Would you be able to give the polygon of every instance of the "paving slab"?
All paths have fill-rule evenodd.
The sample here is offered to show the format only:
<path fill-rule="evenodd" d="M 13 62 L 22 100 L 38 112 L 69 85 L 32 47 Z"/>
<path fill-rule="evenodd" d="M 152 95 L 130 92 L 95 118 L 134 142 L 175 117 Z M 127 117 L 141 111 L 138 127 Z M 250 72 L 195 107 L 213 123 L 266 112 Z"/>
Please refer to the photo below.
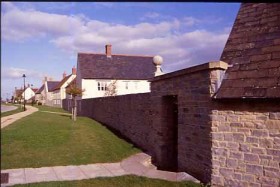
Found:
<path fill-rule="evenodd" d="M 148 170 L 143 176 L 150 178 L 161 179 L 171 181 L 177 181 L 177 174 L 176 172 L 172 172 L 157 170 Z"/>
<path fill-rule="evenodd" d="M 150 168 L 145 167 L 144 165 L 137 161 L 134 160 L 136 159 L 131 159 L 129 158 L 124 160 L 120 163 L 122 168 L 129 173 L 136 175 L 142 176 L 143 174 L 147 172 Z"/>
<path fill-rule="evenodd" d="M 119 163 L 103 163 L 105 164 L 101 164 L 101 166 L 108 170 L 112 175 L 113 176 L 117 176 L 128 175 L 131 173 L 126 171 L 121 167 L 121 164 Z"/>
<path fill-rule="evenodd" d="M 52 167 L 44 167 L 40 168 L 26 168 L 25 171 L 26 183 L 31 183 L 45 181 L 57 181 L 59 180 L 54 171 Z"/>
<path fill-rule="evenodd" d="M 80 165 L 79 167 L 84 174 L 90 178 L 103 177 L 110 176 L 108 177 L 113 176 L 111 172 L 110 172 L 105 168 L 100 165 L 102 164 L 91 164 L 89 165 Z"/>
<path fill-rule="evenodd" d="M 66 180 L 77 180 L 86 179 L 88 178 L 78 166 L 57 166 L 53 167 L 55 173 L 59 180 L 63 181 Z"/>
<path fill-rule="evenodd" d="M 188 174 L 184 172 L 178 172 L 177 175 L 177 181 L 191 181 L 199 183 L 200 181 Z"/>

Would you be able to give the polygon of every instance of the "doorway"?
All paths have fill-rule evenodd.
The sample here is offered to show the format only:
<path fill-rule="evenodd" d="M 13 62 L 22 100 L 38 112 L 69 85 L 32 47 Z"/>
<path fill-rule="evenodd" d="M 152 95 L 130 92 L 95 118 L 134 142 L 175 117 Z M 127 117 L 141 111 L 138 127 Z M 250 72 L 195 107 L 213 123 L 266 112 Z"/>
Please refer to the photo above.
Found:
<path fill-rule="evenodd" d="M 164 169 L 170 171 L 177 171 L 178 163 L 178 100 L 177 95 L 169 95 L 167 96 L 163 96 L 162 110 L 163 118 L 163 128 L 167 132 L 164 132 L 165 136 L 163 138 L 165 142 L 164 146 L 162 147 L 163 149 L 163 165 L 162 169 Z"/>

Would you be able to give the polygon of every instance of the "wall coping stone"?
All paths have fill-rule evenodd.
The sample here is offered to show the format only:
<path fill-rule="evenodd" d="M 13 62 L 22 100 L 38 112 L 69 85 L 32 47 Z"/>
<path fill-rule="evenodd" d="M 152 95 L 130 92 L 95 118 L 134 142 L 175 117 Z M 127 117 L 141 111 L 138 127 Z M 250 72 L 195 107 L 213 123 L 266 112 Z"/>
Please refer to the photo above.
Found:
<path fill-rule="evenodd" d="M 200 65 L 194 66 L 180 70 L 172 72 L 158 76 L 155 77 L 151 79 L 148 80 L 151 82 L 160 81 L 160 80 L 172 78 L 177 76 L 181 76 L 183 75 L 195 73 L 201 71 L 216 69 L 226 70 L 228 68 L 228 64 L 226 62 L 220 61 L 211 61 L 213 62 L 208 62 Z"/>

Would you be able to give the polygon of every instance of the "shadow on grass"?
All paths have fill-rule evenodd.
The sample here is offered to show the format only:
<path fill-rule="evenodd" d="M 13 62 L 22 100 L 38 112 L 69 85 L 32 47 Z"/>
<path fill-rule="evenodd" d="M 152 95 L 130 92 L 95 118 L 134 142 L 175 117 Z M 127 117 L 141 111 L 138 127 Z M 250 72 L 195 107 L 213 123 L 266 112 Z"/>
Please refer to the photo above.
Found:
<path fill-rule="evenodd" d="M 138 145 L 130 138 L 121 133 L 121 131 L 119 131 L 119 130 L 109 126 L 110 125 L 101 122 L 93 118 L 90 119 L 92 119 L 103 125 L 104 127 L 113 133 L 118 137 L 121 139 L 122 139 L 131 144 L 133 148 L 135 148 L 141 150 L 141 151 L 150 155 L 152 154 L 147 150 L 139 145 Z"/>
<path fill-rule="evenodd" d="M 68 117 L 70 120 L 72 116 L 70 115 L 60 114 L 60 116 L 64 117 Z"/>

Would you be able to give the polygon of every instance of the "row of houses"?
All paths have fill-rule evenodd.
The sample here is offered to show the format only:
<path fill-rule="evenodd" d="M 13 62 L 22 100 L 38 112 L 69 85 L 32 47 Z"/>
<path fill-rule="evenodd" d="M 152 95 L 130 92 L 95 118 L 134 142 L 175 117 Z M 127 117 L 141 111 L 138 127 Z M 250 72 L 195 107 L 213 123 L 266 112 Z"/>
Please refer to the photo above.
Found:
<path fill-rule="evenodd" d="M 150 92 L 150 83 L 148 80 L 156 75 L 160 75 L 163 73 L 161 69 L 162 58 L 159 56 L 145 56 L 112 54 L 112 45 L 105 45 L 105 54 L 89 53 L 78 53 L 77 62 L 77 70 L 74 66 L 72 69 L 72 73 L 68 75 L 64 72 L 63 75 L 62 80 L 58 81 L 54 81 L 45 77 L 42 86 L 38 89 L 31 89 L 29 85 L 25 90 L 21 89 L 15 89 L 14 98 L 25 98 L 27 101 L 39 103 L 50 106 L 58 107 L 62 107 L 62 100 L 70 97 L 66 92 L 67 87 L 71 84 L 74 83 L 84 91 L 82 96 L 77 99 L 87 99 L 91 98 L 111 96 Z"/>

